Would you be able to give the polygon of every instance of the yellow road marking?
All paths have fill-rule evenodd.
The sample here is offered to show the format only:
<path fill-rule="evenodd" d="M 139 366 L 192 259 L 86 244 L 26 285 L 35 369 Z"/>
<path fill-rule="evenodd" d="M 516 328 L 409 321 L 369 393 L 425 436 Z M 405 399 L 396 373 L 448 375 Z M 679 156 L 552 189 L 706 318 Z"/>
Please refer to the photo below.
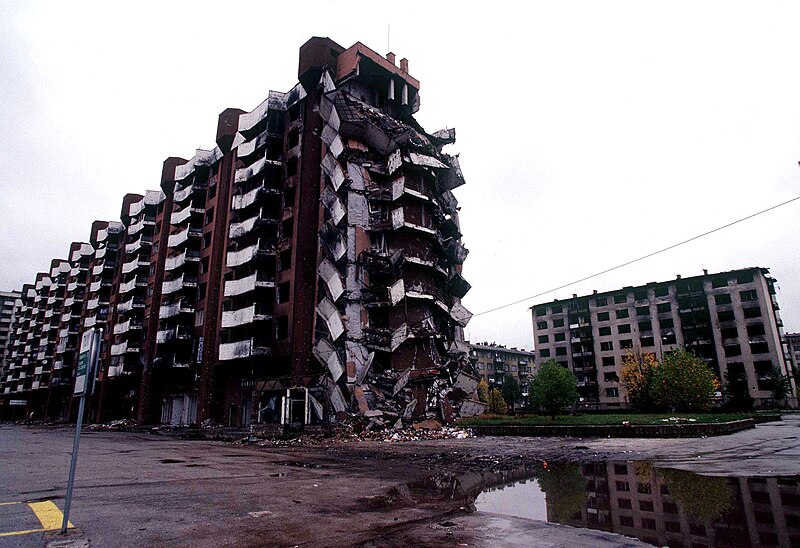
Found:
<path fill-rule="evenodd" d="M 42 529 L 35 529 L 5 532 L 0 532 L 0 537 L 3 537 L 60 530 L 63 519 L 63 513 L 52 501 L 48 501 L 27 503 L 28 506 L 42 525 Z M 0 504 L 0 506 L 23 504 L 22 502 L 6 502 Z M 68 521 L 68 528 L 75 528 L 72 523 Z"/>
<path fill-rule="evenodd" d="M 47 500 L 48 501 L 28 503 L 28 505 L 41 523 L 44 530 L 60 529 L 64 517 L 60 509 L 51 501 Z M 72 527 L 72 523 L 68 523 L 68 527 Z"/>

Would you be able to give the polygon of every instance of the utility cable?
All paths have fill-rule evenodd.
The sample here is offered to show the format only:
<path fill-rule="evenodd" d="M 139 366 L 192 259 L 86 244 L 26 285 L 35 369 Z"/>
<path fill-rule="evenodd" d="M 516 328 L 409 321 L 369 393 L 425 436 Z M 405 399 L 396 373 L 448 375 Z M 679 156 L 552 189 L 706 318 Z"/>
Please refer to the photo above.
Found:
<path fill-rule="evenodd" d="M 800 196 L 798 196 L 723 225 L 692 237 L 639 257 L 573 281 L 521 299 L 487 310 L 473 314 L 473 318 L 479 316 L 491 313 L 547 294 L 577 284 L 613 271 L 646 259 L 709 235 L 768 212 L 798 200 L 800 200 Z"/>

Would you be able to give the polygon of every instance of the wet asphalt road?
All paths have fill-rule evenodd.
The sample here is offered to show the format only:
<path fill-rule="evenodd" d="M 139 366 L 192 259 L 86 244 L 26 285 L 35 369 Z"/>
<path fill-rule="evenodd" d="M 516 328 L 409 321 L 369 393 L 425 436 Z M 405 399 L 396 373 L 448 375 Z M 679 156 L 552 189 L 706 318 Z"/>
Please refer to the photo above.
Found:
<path fill-rule="evenodd" d="M 648 459 L 655 464 L 718 475 L 800 475 L 800 415 L 788 415 L 783 422 L 760 425 L 757 429 L 723 437 L 685 440 L 484 438 L 387 444 L 361 442 L 320 447 L 259 448 L 219 442 L 191 441 L 146 434 L 94 431 L 84 432 L 71 519 L 76 528 L 65 538 L 55 533 L 35 532 L 9 536 L 2 533 L 40 529 L 39 519 L 26 503 L 35 500 L 51 500 L 62 509 L 73 430 L 0 424 L 0 503 L 22 503 L 0 505 L 0 547 L 59 546 L 333 546 L 467 545 L 518 546 L 638 546 L 638 541 L 615 535 L 493 515 L 454 513 L 451 506 L 433 503 L 378 507 L 374 504 L 393 487 L 433 473 L 469 471 L 487 458 L 517 462 L 566 457 L 573 459 Z M 444 531 L 435 525 L 449 518 L 458 523 L 457 530 Z"/>

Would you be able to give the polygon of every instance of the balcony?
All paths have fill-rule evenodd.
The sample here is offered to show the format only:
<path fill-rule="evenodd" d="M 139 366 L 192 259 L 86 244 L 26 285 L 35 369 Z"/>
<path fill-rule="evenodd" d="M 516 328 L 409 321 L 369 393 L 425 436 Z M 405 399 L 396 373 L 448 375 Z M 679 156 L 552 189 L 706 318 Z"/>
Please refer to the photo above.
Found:
<path fill-rule="evenodd" d="M 110 352 L 112 356 L 117 356 L 125 354 L 127 350 L 128 346 L 127 341 L 112 345 Z"/>
<path fill-rule="evenodd" d="M 247 277 L 236 280 L 229 280 L 225 282 L 224 289 L 224 295 L 227 297 L 242 295 L 253 291 L 257 288 L 262 288 L 275 287 L 274 279 L 265 272 L 257 272 Z"/>
<path fill-rule="evenodd" d="M 118 323 L 114 325 L 113 330 L 113 334 L 122 334 L 126 333 L 131 330 L 142 329 L 142 323 L 135 320 L 130 319 L 122 323 Z"/>
<path fill-rule="evenodd" d="M 117 309 L 116 307 L 118 313 L 126 313 L 130 311 L 135 309 L 144 308 L 145 304 L 145 299 L 142 297 L 133 297 L 127 301 L 117 304 Z"/>
<path fill-rule="evenodd" d="M 245 209 L 255 203 L 261 192 L 261 187 L 258 187 L 244 194 L 238 194 L 233 196 L 232 206 L 232 210 L 236 211 Z"/>
<path fill-rule="evenodd" d="M 252 323 L 256 321 L 266 320 L 272 317 L 263 305 L 254 304 L 243 309 L 228 311 L 224 311 L 222 315 L 221 328 L 227 328 L 235 327 Z"/>
<path fill-rule="evenodd" d="M 266 356 L 270 354 L 270 349 L 266 346 L 252 339 L 246 339 L 246 340 L 228 343 L 219 344 L 219 360 L 226 361 L 251 357 Z"/>
<path fill-rule="evenodd" d="M 364 327 L 364 341 L 366 346 L 373 349 L 391 352 L 395 351 L 409 336 L 408 326 L 404 323 L 400 327 L 393 331 L 387 328 Z"/>
<path fill-rule="evenodd" d="M 194 304 L 188 303 L 180 302 L 169 305 L 162 305 L 159 310 L 159 317 L 162 319 L 168 319 L 183 313 L 194 313 Z"/>
<path fill-rule="evenodd" d="M 99 307 L 99 297 L 96 297 L 96 298 L 89 300 L 87 304 L 87 310 L 93 310 Z"/>
<path fill-rule="evenodd" d="M 96 259 L 100 259 L 104 258 L 107 252 L 107 247 L 103 247 L 96 250 L 94 255 Z"/>
<path fill-rule="evenodd" d="M 149 267 L 150 264 L 148 259 L 137 256 L 130 261 L 123 264 L 122 272 L 126 274 L 133 272 L 139 268 Z"/>
<path fill-rule="evenodd" d="M 136 276 L 126 283 L 120 284 L 119 289 L 119 293 L 124 294 L 128 293 L 139 287 L 146 287 L 148 282 L 146 277 L 142 276 Z"/>
<path fill-rule="evenodd" d="M 168 239 L 168 246 L 171 248 L 176 248 L 189 241 L 189 237 L 200 238 L 202 235 L 202 229 L 192 227 L 188 227 L 180 232 L 170 235 Z"/>
<path fill-rule="evenodd" d="M 188 250 L 176 256 L 168 257 L 165 261 L 165 271 L 172 271 L 178 269 L 188 262 L 195 262 L 199 261 L 200 253 L 197 251 L 188 251 Z"/>
<path fill-rule="evenodd" d="M 129 206 L 129 216 L 134 217 L 138 216 L 144 210 L 146 205 L 145 202 L 145 198 L 143 198 L 137 202 L 133 203 Z"/>
<path fill-rule="evenodd" d="M 188 219 L 193 215 L 202 215 L 205 209 L 194 207 L 194 204 L 191 204 L 179 211 L 173 212 L 170 218 L 170 224 L 175 225 L 182 225 Z"/>
<path fill-rule="evenodd" d="M 226 264 L 227 268 L 231 268 L 247 264 L 256 257 L 261 257 L 269 255 L 274 255 L 276 252 L 274 246 L 266 244 L 262 244 L 260 240 L 255 244 L 238 251 L 229 251 L 227 255 Z"/>
<path fill-rule="evenodd" d="M 173 201 L 176 203 L 180 203 L 186 200 L 194 191 L 194 184 L 190 184 L 185 187 L 175 191 L 173 195 Z"/>
<path fill-rule="evenodd" d="M 261 173 L 267 165 L 273 165 L 282 167 L 282 162 L 277 160 L 270 160 L 265 157 L 262 157 L 248 167 L 237 169 L 235 175 L 235 183 L 241 183 L 246 181 Z"/>
<path fill-rule="evenodd" d="M 249 234 L 254 229 L 266 224 L 278 225 L 277 224 L 279 220 L 277 215 L 266 214 L 262 207 L 257 214 L 247 220 L 237 223 L 231 223 L 229 231 L 229 237 L 233 239 Z"/>
<path fill-rule="evenodd" d="M 197 282 L 196 278 L 186 277 L 183 274 L 181 277 L 173 280 L 165 281 L 162 284 L 162 295 L 170 295 L 184 288 L 193 288 L 197 286 Z"/>
<path fill-rule="evenodd" d="M 170 328 L 172 329 L 161 330 L 157 332 L 157 341 L 156 339 L 157 344 L 164 344 L 173 340 L 176 338 L 176 328 Z"/>
<path fill-rule="evenodd" d="M 94 327 L 96 324 L 97 320 L 95 316 L 90 316 L 84 319 L 84 327 L 89 328 Z"/>

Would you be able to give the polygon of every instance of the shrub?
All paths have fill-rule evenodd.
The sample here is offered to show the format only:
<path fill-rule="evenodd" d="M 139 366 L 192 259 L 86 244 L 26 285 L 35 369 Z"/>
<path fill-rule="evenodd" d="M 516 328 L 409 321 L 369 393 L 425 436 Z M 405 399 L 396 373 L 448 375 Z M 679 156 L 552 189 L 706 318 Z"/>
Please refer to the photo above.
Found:
<path fill-rule="evenodd" d="M 549 360 L 542 364 L 539 371 L 531 381 L 530 390 L 533 405 L 546 410 L 553 420 L 565 408 L 573 405 L 579 396 L 576 386 L 577 381 L 572 372 L 558 364 L 555 360 Z"/>

